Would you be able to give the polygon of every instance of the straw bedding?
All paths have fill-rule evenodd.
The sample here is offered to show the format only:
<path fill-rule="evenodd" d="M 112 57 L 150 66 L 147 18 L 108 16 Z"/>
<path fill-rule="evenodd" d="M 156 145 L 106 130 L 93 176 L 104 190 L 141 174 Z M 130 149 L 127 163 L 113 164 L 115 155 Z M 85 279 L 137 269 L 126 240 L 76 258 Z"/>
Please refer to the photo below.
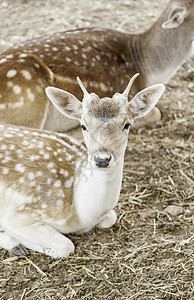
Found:
<path fill-rule="evenodd" d="M 130 134 L 125 160 L 123 183 L 119 202 L 116 209 L 118 218 L 115 226 L 107 230 L 96 229 L 85 235 L 69 235 L 76 247 L 76 252 L 67 259 L 53 259 L 31 251 L 27 257 L 17 257 L 4 250 L 0 250 L 0 299 L 34 299 L 108 299 L 193 299 L 193 230 L 194 218 L 192 214 L 193 204 L 192 142 L 193 118 L 194 76 L 194 61 L 190 58 L 169 82 L 162 98 L 159 103 L 163 115 L 162 120 L 155 128 L 134 130 Z M 55 0 L 14 0 L 0 0 L 0 18 L 1 30 L 0 39 L 0 51 L 14 43 L 53 32 L 88 26 L 100 26 L 126 30 L 130 32 L 140 32 L 149 27 L 159 15 L 167 1 L 139 0 L 130 0 L 126 1 L 118 0 L 107 1 L 99 0 Z"/>

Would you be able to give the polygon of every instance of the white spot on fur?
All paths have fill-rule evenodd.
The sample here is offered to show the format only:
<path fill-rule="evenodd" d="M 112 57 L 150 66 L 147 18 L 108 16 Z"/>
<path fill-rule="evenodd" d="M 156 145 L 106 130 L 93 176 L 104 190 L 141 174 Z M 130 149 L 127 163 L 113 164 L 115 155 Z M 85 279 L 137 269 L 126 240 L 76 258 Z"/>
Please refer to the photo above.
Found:
<path fill-rule="evenodd" d="M 35 96 L 34 95 L 31 91 L 31 89 L 29 88 L 27 88 L 27 96 L 28 98 L 31 102 L 34 101 Z"/>
<path fill-rule="evenodd" d="M 8 77 L 6 78 L 11 78 L 15 76 L 17 73 L 17 71 L 13 69 L 8 71 L 6 76 Z"/>
<path fill-rule="evenodd" d="M 54 163 L 53 162 L 49 162 L 47 165 L 48 168 L 53 168 L 54 167 Z"/>
<path fill-rule="evenodd" d="M 13 85 L 14 84 L 10 81 L 8 81 L 7 84 L 8 87 L 12 87 Z"/>
<path fill-rule="evenodd" d="M 3 168 L 3 171 L 2 171 L 4 175 L 8 174 L 9 173 L 9 169 L 7 168 Z"/>
<path fill-rule="evenodd" d="M 70 179 L 65 182 L 65 186 L 66 188 L 70 188 L 72 185 L 74 180 L 73 176 L 71 177 L 70 178 Z"/>
<path fill-rule="evenodd" d="M 21 55 L 18 57 L 23 58 L 27 57 L 27 54 L 23 54 L 25 53 L 21 54 L 19 54 Z"/>
<path fill-rule="evenodd" d="M 13 88 L 14 93 L 16 94 L 20 94 L 21 92 L 21 87 L 17 85 L 16 84 Z"/>
<path fill-rule="evenodd" d="M 56 203 L 57 207 L 63 206 L 63 200 L 57 200 Z"/>
<path fill-rule="evenodd" d="M 43 203 L 41 206 L 41 208 L 44 208 L 42 209 L 47 208 L 47 204 Z"/>
<path fill-rule="evenodd" d="M 18 163 L 17 165 L 16 163 L 15 170 L 21 173 L 24 173 L 25 171 L 25 167 L 20 163 Z"/>
<path fill-rule="evenodd" d="M 43 173 L 40 171 L 39 171 L 35 174 L 39 177 L 43 176 Z"/>
<path fill-rule="evenodd" d="M 45 153 L 43 156 L 44 159 L 49 159 L 50 157 L 49 153 Z"/>
<path fill-rule="evenodd" d="M 67 171 L 63 169 L 62 169 L 58 172 L 61 174 L 65 176 L 66 177 L 68 177 L 69 174 L 68 171 Z"/>
<path fill-rule="evenodd" d="M 32 77 L 29 71 L 25 70 L 21 70 L 21 72 L 23 76 L 26 80 L 31 80 L 32 78 Z"/>
<path fill-rule="evenodd" d="M 6 62 L 7 60 L 8 59 L 4 58 L 0 60 L 0 64 Z"/>
<path fill-rule="evenodd" d="M 7 147 L 4 143 L 2 146 L 1 144 L 1 150 L 3 150 L 7 149 Z"/>
<path fill-rule="evenodd" d="M 54 183 L 54 187 L 61 187 L 61 182 L 62 181 L 58 180 Z"/>

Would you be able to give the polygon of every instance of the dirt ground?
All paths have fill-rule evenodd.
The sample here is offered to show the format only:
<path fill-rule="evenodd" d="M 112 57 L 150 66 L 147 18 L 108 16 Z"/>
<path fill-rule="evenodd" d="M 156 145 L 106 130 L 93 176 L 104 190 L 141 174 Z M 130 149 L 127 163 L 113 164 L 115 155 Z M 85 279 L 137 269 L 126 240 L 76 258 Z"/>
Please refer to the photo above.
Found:
<path fill-rule="evenodd" d="M 169 82 L 165 92 L 159 104 L 163 115 L 162 121 L 154 128 L 134 130 L 130 133 L 128 146 L 126 152 L 122 190 L 116 210 L 118 217 L 116 224 L 112 228 L 105 230 L 95 228 L 91 233 L 77 236 L 69 235 L 76 247 L 75 253 L 67 259 L 53 259 L 41 254 L 32 252 L 26 257 L 17 257 L 4 250 L 0 250 L 0 299 L 5 300 L 72 299 L 154 299 L 194 299 L 193 272 L 193 230 L 194 218 L 192 214 L 194 191 L 193 187 L 192 148 L 194 81 L 194 59 L 189 59 Z M 113 0 L 109 1 L 99 0 L 14 0 L 0 0 L 0 51 L 5 49 L 14 43 L 58 31 L 80 27 L 91 26 L 109 27 L 130 32 L 140 32 L 149 27 L 159 15 L 168 1 L 164 0 L 155 1 L 151 0 Z M 172 205 L 176 206 L 175 214 L 168 212 Z"/>

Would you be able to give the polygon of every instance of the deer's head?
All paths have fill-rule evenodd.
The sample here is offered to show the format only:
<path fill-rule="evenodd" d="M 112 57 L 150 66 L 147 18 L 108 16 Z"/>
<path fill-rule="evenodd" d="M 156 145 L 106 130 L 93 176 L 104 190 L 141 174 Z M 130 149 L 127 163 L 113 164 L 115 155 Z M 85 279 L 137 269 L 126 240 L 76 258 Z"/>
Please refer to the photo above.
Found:
<path fill-rule="evenodd" d="M 167 17 L 164 21 L 161 28 L 169 30 L 178 28 L 177 29 L 174 34 L 175 36 L 180 35 L 180 37 L 182 37 L 183 42 L 185 41 L 185 37 L 188 36 L 192 45 L 192 47 L 194 47 L 193 42 L 194 44 L 194 0 L 171 0 L 168 4 L 165 10 Z M 192 48 L 192 52 L 193 51 L 191 55 L 193 55 L 194 51 Z"/>
<path fill-rule="evenodd" d="M 58 110 L 67 117 L 76 119 L 80 121 L 81 127 L 83 132 L 84 140 L 88 150 L 88 159 L 92 166 L 98 168 L 103 168 L 110 167 L 116 164 L 124 153 L 127 143 L 129 130 L 132 124 L 135 119 L 144 116 L 151 111 L 163 93 L 165 88 L 163 84 L 157 84 L 147 88 L 137 93 L 129 103 L 128 96 L 132 83 L 139 74 L 135 74 L 131 79 L 126 89 L 122 94 L 118 93 L 114 94 L 112 98 L 106 97 L 100 99 L 95 93 L 89 94 L 82 83 L 79 78 L 77 80 L 84 94 L 83 101 L 81 102 L 73 95 L 60 89 L 52 87 L 47 87 L 46 90 L 47 95 Z"/>

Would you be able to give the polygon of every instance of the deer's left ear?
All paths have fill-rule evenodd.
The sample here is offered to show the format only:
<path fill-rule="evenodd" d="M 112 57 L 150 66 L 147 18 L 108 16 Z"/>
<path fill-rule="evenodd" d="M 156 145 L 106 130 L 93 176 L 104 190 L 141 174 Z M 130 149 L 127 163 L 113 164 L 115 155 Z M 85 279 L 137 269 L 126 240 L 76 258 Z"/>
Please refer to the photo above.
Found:
<path fill-rule="evenodd" d="M 45 90 L 46 93 L 48 97 L 59 112 L 60 112 L 67 117 L 72 119 L 76 119 L 80 121 L 82 112 L 82 103 L 73 95 L 65 91 L 58 88 L 52 87 L 47 87 Z"/>
<path fill-rule="evenodd" d="M 162 24 L 162 28 L 167 29 L 175 28 L 182 24 L 187 16 L 188 16 L 188 12 L 186 7 L 184 6 L 177 5 L 170 14 L 167 20 Z"/>
<path fill-rule="evenodd" d="M 129 113 L 130 117 L 134 120 L 137 118 L 138 118 L 142 117 L 146 115 L 151 111 L 158 101 L 162 95 L 165 89 L 165 86 L 162 84 L 156 84 L 154 85 L 149 87 L 137 93 L 133 99 L 129 102 Z"/>

